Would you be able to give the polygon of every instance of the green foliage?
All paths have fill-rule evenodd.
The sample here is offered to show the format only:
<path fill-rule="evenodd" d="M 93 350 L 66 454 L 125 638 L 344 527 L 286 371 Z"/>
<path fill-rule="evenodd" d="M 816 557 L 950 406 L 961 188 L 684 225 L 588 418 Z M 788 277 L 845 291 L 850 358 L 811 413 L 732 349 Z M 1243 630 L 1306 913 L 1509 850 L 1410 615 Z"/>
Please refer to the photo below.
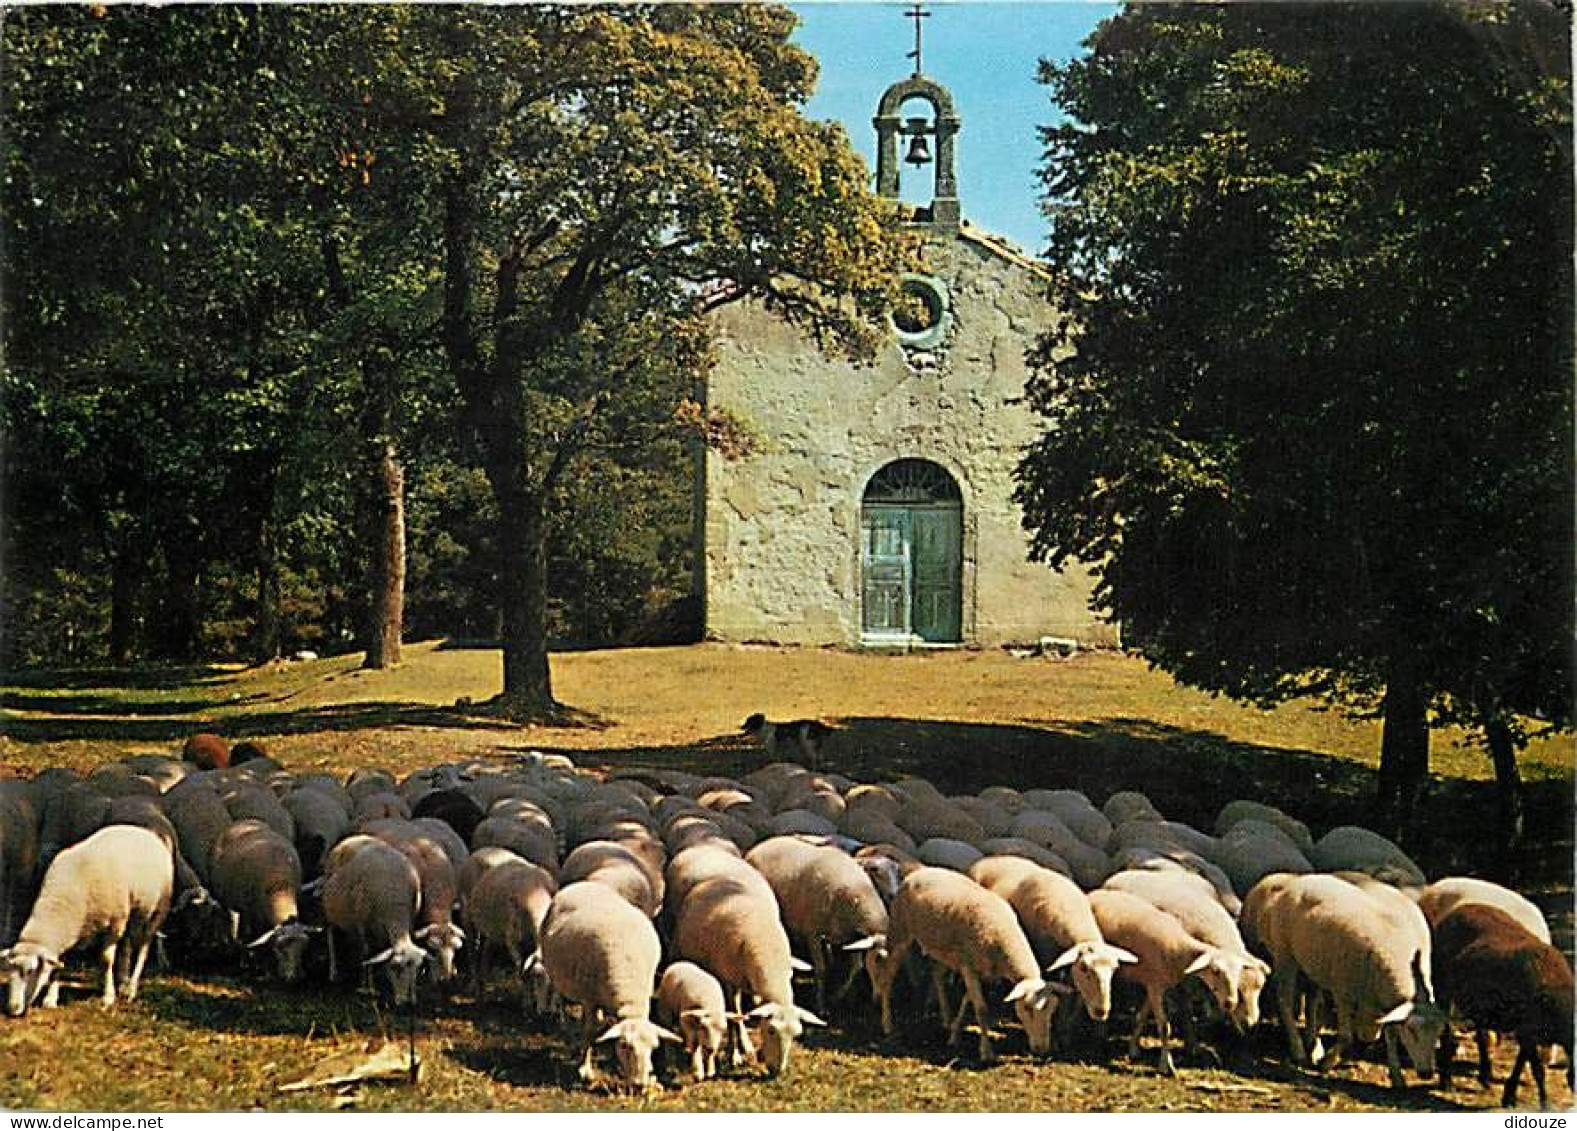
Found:
<path fill-rule="evenodd" d="M 1029 399 L 1047 425 L 1021 464 L 1019 494 L 1039 557 L 1097 562 L 1099 606 L 1123 622 L 1125 642 L 1188 683 L 1267 703 L 1310 692 L 1369 707 L 1398 670 L 1414 671 L 1437 716 L 1479 720 L 1518 710 L 1564 726 L 1571 722 L 1572 546 L 1572 280 L 1569 28 L 1563 16 L 1538 4 L 1344 5 L 1131 5 L 1093 34 L 1087 56 L 1041 72 L 1070 123 L 1046 130 L 1045 197 L 1063 326 L 1040 345 Z"/>

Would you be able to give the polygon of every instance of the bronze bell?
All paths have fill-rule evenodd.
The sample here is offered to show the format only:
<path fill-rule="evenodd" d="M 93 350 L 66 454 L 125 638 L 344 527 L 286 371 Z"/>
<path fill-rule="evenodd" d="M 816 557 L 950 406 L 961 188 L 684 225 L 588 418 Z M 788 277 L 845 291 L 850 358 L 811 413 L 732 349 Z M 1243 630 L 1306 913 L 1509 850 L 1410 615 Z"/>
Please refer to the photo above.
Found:
<path fill-rule="evenodd" d="M 926 138 L 923 134 L 917 134 L 911 138 L 910 145 L 905 158 L 906 163 L 919 167 L 929 163 L 931 159 Z"/>

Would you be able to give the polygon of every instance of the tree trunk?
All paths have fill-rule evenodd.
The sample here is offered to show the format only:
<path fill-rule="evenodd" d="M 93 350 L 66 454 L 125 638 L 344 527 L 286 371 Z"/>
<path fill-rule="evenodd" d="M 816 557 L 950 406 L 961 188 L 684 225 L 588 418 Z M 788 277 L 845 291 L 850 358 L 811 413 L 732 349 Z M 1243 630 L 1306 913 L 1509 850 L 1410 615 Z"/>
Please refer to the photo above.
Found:
<path fill-rule="evenodd" d="M 364 669 L 382 669 L 397 665 L 401 659 L 406 561 L 404 503 L 404 473 L 392 440 L 386 435 L 375 442 L 376 453 L 373 480 L 376 491 L 373 507 L 372 553 L 369 562 L 369 594 L 368 635 Z"/>
<path fill-rule="evenodd" d="M 1409 666 L 1399 662 L 1393 666 L 1382 704 L 1384 718 L 1377 798 L 1380 820 L 1398 840 L 1404 838 L 1414 816 L 1417 803 L 1428 773 L 1430 739 L 1425 696 Z"/>
<path fill-rule="evenodd" d="M 202 570 L 201 556 L 193 547 L 173 547 L 166 544 L 167 578 L 161 612 L 157 619 L 158 634 L 154 649 L 161 658 L 188 661 L 196 658 L 201 619 L 199 583 Z"/>
<path fill-rule="evenodd" d="M 258 555 L 256 612 L 253 629 L 252 656 L 254 663 L 263 664 L 280 659 L 282 651 L 282 602 L 278 558 L 273 519 L 265 517 L 260 526 L 257 548 Z"/>
<path fill-rule="evenodd" d="M 1515 879 L 1517 855 L 1522 843 L 1524 817 L 1522 789 L 1516 758 L 1517 744 L 1510 728 L 1502 717 L 1495 716 L 1484 723 L 1485 736 L 1495 770 L 1497 821 L 1496 849 L 1498 869 L 1505 880 Z"/>
<path fill-rule="evenodd" d="M 494 488 L 500 511 L 503 673 L 504 685 L 499 704 L 505 714 L 532 718 L 556 706 L 552 694 L 547 642 L 547 530 L 543 502 L 537 494 L 515 482 L 504 486 L 495 481 Z"/>

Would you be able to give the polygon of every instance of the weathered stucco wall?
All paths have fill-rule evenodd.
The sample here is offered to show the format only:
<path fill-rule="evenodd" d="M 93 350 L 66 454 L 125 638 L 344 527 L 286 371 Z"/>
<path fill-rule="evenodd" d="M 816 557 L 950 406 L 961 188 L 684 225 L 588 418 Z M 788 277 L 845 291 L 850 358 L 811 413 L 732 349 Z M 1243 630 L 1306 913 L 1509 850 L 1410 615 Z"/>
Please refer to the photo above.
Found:
<path fill-rule="evenodd" d="M 750 305 L 726 309 L 719 317 L 721 359 L 708 388 L 709 402 L 748 421 L 763 439 L 764 452 L 734 463 L 708 453 L 704 491 L 704 594 L 707 634 L 719 639 L 857 645 L 861 639 L 860 516 L 864 488 L 878 469 L 899 458 L 923 458 L 943 466 L 957 482 L 963 495 L 963 640 L 985 646 L 1055 634 L 1092 644 L 1113 642 L 1114 632 L 1086 609 L 1090 580 L 1081 570 L 1058 573 L 1026 560 L 1027 541 L 1012 496 L 1013 470 L 1023 445 L 1035 435 L 1034 416 L 1019 403 L 1026 376 L 1023 352 L 1047 322 L 1049 312 L 1034 274 L 964 237 L 930 244 L 927 267 L 950 288 L 954 323 L 947 345 L 913 365 L 895 340 L 870 368 L 823 356 L 794 330 Z"/>

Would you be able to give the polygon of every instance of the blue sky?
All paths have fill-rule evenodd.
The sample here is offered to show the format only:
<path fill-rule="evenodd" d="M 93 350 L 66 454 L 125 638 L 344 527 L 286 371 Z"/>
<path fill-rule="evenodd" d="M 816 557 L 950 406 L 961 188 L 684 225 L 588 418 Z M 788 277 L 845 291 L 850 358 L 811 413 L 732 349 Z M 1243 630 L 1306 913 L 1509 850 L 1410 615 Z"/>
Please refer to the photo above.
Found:
<path fill-rule="evenodd" d="M 1116 12 L 1117 4 L 1085 2 L 977 2 L 927 3 L 931 15 L 924 20 L 922 60 L 925 74 L 951 91 L 962 125 L 958 139 L 959 192 L 964 218 L 1037 254 L 1043 248 L 1047 228 L 1038 208 L 1041 147 L 1036 129 L 1053 121 L 1057 111 L 1036 78 L 1039 58 L 1066 59 L 1081 53 L 1081 43 L 1102 19 Z M 875 136 L 871 121 L 883 90 L 912 73 L 913 21 L 902 16 L 909 4 L 898 2 L 835 2 L 791 4 L 801 20 L 795 41 L 820 61 L 819 87 L 808 108 L 810 117 L 840 121 L 874 173 Z M 905 165 L 905 196 L 915 177 L 923 178 L 928 201 L 932 165 L 917 172 Z"/>

